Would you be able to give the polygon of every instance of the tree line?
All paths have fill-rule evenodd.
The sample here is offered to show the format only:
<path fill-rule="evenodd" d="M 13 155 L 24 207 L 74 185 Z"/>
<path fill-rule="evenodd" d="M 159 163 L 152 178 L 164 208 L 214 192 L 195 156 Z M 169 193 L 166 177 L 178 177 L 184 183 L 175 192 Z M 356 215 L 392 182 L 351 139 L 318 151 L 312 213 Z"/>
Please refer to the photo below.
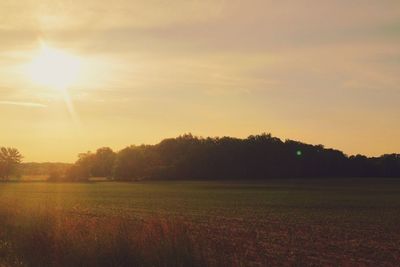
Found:
<path fill-rule="evenodd" d="M 38 163 L 36 162 L 25 162 L 20 165 L 18 173 L 19 176 L 47 176 L 52 173 L 65 173 L 67 169 L 71 167 L 74 164 L 69 163 L 47 162 Z"/>
<path fill-rule="evenodd" d="M 75 164 L 25 163 L 21 169 L 25 172 L 42 174 L 46 171 L 49 181 L 87 181 L 93 177 L 106 177 L 110 179 L 122 181 L 191 179 L 196 180 L 208 179 L 213 180 L 228 180 L 235 179 L 250 180 L 276 178 L 313 178 L 336 177 L 400 177 L 400 154 L 388 154 L 377 157 L 367 157 L 362 155 L 348 156 L 338 150 L 326 148 L 322 145 L 313 145 L 291 140 L 282 140 L 269 134 L 252 135 L 244 139 L 228 137 L 204 138 L 187 134 L 174 138 L 165 139 L 155 145 L 131 145 L 117 152 L 107 147 L 100 148 L 95 152 L 80 153 Z M 22 156 L 17 149 L 0 147 L 0 180 L 8 180 L 11 175 L 15 174 L 21 164 Z"/>
<path fill-rule="evenodd" d="M 190 134 L 186 134 L 175 138 L 166 139 L 155 145 L 129 146 L 117 152 L 107 147 L 101 148 L 94 153 L 90 152 L 79 154 L 78 160 L 63 174 L 51 175 L 49 180 L 86 181 L 93 177 L 107 177 L 111 179 L 123 181 L 190 179 L 196 180 L 209 179 L 217 180 L 244 179 L 250 180 L 276 178 L 313 178 L 336 177 L 400 177 L 400 154 L 389 154 L 378 157 L 367 157 L 362 155 L 348 156 L 338 150 L 325 148 L 321 145 L 313 145 L 291 140 L 284 141 L 269 134 L 252 135 L 245 139 L 228 137 L 216 138 L 207 138 L 197 137 Z"/>

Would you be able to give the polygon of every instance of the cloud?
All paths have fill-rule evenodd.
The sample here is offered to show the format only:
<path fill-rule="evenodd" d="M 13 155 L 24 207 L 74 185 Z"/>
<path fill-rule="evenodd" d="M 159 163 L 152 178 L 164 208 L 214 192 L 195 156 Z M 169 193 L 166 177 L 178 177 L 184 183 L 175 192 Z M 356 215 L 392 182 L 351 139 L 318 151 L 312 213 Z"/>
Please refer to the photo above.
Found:
<path fill-rule="evenodd" d="M 20 106 L 24 107 L 41 108 L 46 108 L 47 106 L 43 104 L 39 103 L 27 102 L 9 101 L 0 101 L 0 105 L 5 105 Z"/>
<path fill-rule="evenodd" d="M 205 134 L 227 134 L 234 135 L 269 129 L 278 135 L 315 140 L 350 151 L 382 154 L 385 143 L 379 139 L 382 133 L 376 133 L 376 148 L 357 148 L 352 144 L 343 143 L 343 136 L 353 135 L 348 140 L 375 138 L 371 135 L 371 121 L 380 121 L 389 139 L 400 131 L 395 121 L 400 113 L 398 84 L 400 67 L 400 0 L 394 0 L 253 0 L 249 1 L 237 0 L 115 0 L 111 2 L 103 0 L 0 0 L 0 100 L 0 108 L 16 106 L 14 112 L 0 112 L 0 120 L 15 122 L 33 112 L 41 113 L 35 120 L 23 121 L 24 128 L 36 130 L 44 140 L 55 137 L 68 138 L 68 126 L 62 128 L 65 133 L 43 132 L 42 128 L 60 130 L 54 124 L 68 124 L 69 120 L 62 98 L 57 91 L 32 84 L 21 69 L 37 52 L 39 39 L 49 45 L 82 58 L 85 66 L 81 80 L 69 89 L 69 93 L 88 131 L 79 137 L 82 147 L 104 145 L 104 141 L 97 143 L 93 137 L 102 132 L 104 140 L 118 140 L 108 145 L 122 145 L 135 139 L 145 143 L 164 137 L 162 133 L 196 130 Z M 32 137 L 21 132 L 20 139 L 32 144 Z M 9 140 L 14 140 L 17 125 L 9 129 Z M 210 127 L 209 120 L 217 122 Z M 240 127 L 241 122 L 246 123 L 247 127 Z"/>
<path fill-rule="evenodd" d="M 4 28 L 34 28 L 38 27 L 42 30 L 48 30 L 72 28 L 94 28 L 101 29 L 109 27 L 117 27 L 123 25 L 129 25 L 133 27 L 153 27 L 159 25 L 187 22 L 204 21 L 214 17 L 218 17 L 224 6 L 224 0 L 183 0 L 165 1 L 153 0 L 149 1 L 131 0 L 114 0 L 112 4 L 107 1 L 89 0 L 85 1 L 75 0 L 64 1 L 44 0 L 23 0 L 17 1 L 5 0 L 0 3 L 0 8 L 2 15 L 0 18 L 0 24 Z"/>

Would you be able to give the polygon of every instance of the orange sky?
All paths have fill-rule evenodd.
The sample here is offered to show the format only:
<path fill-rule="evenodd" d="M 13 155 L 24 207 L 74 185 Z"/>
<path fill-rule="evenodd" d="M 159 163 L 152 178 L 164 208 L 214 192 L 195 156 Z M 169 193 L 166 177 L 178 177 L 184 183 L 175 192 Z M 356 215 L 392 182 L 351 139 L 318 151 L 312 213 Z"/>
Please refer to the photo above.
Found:
<path fill-rule="evenodd" d="M 349 154 L 379 155 L 385 153 L 400 152 L 400 2 L 396 0 L 295 0 L 291 1 L 189 0 L 154 1 L 122 0 L 107 1 L 97 0 L 78 1 L 40 0 L 1 0 L 0 5 L 0 145 L 17 147 L 25 156 L 25 161 L 75 161 L 77 153 L 105 146 L 120 149 L 129 144 L 155 143 L 166 137 L 171 137 L 188 132 L 205 136 L 220 136 L 225 135 L 241 137 L 269 131 L 275 136 L 322 144 L 340 149 Z"/>

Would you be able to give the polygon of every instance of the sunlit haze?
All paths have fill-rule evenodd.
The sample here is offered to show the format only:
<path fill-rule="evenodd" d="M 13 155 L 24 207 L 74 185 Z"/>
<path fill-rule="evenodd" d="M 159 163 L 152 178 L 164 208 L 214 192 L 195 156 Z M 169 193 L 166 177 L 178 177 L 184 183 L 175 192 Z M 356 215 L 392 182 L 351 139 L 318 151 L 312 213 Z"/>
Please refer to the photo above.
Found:
<path fill-rule="evenodd" d="M 55 89 L 60 90 L 68 88 L 77 78 L 80 68 L 80 64 L 79 59 L 67 54 L 63 52 L 47 46 L 46 44 L 42 44 L 40 53 L 33 59 L 29 66 L 28 72 L 33 81 L 45 86 L 48 86 Z"/>
<path fill-rule="evenodd" d="M 288 138 L 339 149 L 348 154 L 378 155 L 400 151 L 400 0 L 368 0 L 338 1 L 312 0 L 276 1 L 206 0 L 201 1 L 183 0 L 159 1 L 120 0 L 106 1 L 2 0 L 0 4 L 0 145 L 17 147 L 25 157 L 24 161 L 74 161 L 78 153 L 104 146 L 120 149 L 130 144 L 155 143 L 166 137 L 174 137 L 187 132 L 203 136 L 231 136 L 240 137 L 267 132 L 282 138 Z"/>

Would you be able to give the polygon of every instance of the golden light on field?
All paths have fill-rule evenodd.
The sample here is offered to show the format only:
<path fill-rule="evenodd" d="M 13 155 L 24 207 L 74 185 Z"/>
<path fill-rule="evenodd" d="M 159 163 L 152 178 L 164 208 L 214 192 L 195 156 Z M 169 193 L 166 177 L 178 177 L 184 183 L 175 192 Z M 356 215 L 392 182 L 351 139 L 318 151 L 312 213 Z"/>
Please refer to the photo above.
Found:
<path fill-rule="evenodd" d="M 40 85 L 59 90 L 63 90 L 77 81 L 81 67 L 81 60 L 77 57 L 52 47 L 42 42 L 40 52 L 35 57 L 29 65 L 28 70 L 28 74 L 32 81 Z"/>

